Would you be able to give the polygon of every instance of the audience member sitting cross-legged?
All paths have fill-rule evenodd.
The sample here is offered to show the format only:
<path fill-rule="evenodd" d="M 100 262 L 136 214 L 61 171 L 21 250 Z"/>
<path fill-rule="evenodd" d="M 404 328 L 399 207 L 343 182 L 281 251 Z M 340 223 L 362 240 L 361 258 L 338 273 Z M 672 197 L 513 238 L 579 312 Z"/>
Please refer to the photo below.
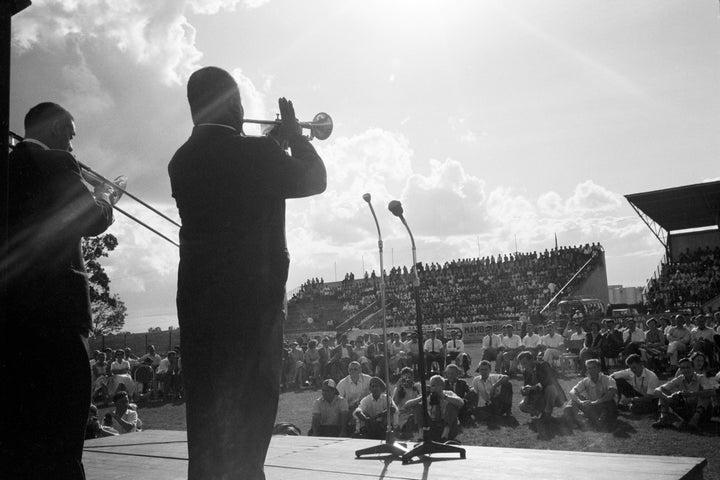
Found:
<path fill-rule="evenodd" d="M 414 417 L 419 429 L 419 439 L 425 439 L 423 434 L 426 418 L 429 422 L 429 440 L 443 442 L 454 440 L 459 432 L 458 412 L 463 405 L 463 400 L 451 390 L 445 390 L 445 379 L 439 375 L 434 375 L 428 381 L 429 393 L 427 401 L 427 418 L 422 407 L 422 396 L 409 400 L 405 405 L 405 409 L 413 409 Z"/>
<path fill-rule="evenodd" d="M 541 422 L 548 422 L 552 417 L 552 413 L 554 408 L 563 406 L 567 399 L 565 394 L 557 379 L 557 375 L 554 369 L 545 361 L 536 360 L 532 353 L 525 351 L 518 354 L 518 360 L 523 370 L 524 384 L 521 390 L 523 397 L 519 405 L 520 410 L 533 416 L 540 416 Z"/>
<path fill-rule="evenodd" d="M 617 390 L 615 380 L 601 372 L 600 359 L 590 359 L 585 362 L 588 376 L 579 381 L 569 392 L 570 399 L 564 408 L 564 417 L 573 424 L 583 427 L 578 417 L 579 412 L 587 419 L 591 426 L 608 428 L 617 417 L 617 406 L 615 402 L 615 397 Z"/>
<path fill-rule="evenodd" d="M 397 405 L 399 413 L 398 416 L 398 434 L 399 438 L 406 439 L 412 438 L 418 429 L 412 409 L 406 409 L 405 404 L 410 400 L 415 398 L 421 394 L 420 386 L 414 379 L 413 369 L 410 367 L 406 367 L 401 370 L 399 378 L 393 393 L 393 402 Z"/>
<path fill-rule="evenodd" d="M 122 390 L 114 395 L 113 400 L 115 409 L 105 415 L 103 424 L 107 427 L 111 427 L 121 434 L 130 433 L 142 430 L 142 423 L 137 414 L 135 405 L 130 403 L 127 392 Z"/>
<path fill-rule="evenodd" d="M 660 384 L 657 375 L 652 371 L 646 368 L 643 364 L 641 356 L 636 354 L 632 354 L 627 357 L 625 361 L 627 369 L 616 372 L 611 375 L 616 383 L 619 398 L 618 407 L 629 411 L 636 414 L 644 414 L 657 412 L 658 404 L 658 395 L 655 391 Z"/>
<path fill-rule="evenodd" d="M 370 394 L 363 398 L 353 413 L 358 420 L 359 430 L 360 435 L 365 438 L 378 439 L 384 439 L 386 436 L 388 417 L 388 406 L 389 404 L 391 418 L 390 421 L 392 425 L 398 425 L 398 412 L 397 407 L 392 400 L 388 398 L 385 392 L 386 386 L 385 382 L 378 377 L 373 377 L 370 381 Z"/>
<path fill-rule="evenodd" d="M 470 387 L 466 381 L 459 378 L 461 371 L 460 367 L 452 363 L 446 366 L 445 371 L 445 384 L 444 388 L 447 390 L 451 390 L 463 400 L 463 405 L 457 414 L 461 424 L 469 424 L 473 422 L 472 416 L 472 412 L 475 405 L 473 403 L 473 397 L 467 398 L 468 395 L 471 391 Z"/>
<path fill-rule="evenodd" d="M 502 416 L 511 416 L 512 400 L 512 386 L 507 375 L 491 373 L 491 365 L 489 361 L 485 360 L 480 362 L 478 369 L 480 374 L 473 379 L 471 386 L 472 390 L 465 399 L 474 406 L 473 415 L 476 421 L 484 421 L 493 426 Z"/>
<path fill-rule="evenodd" d="M 346 400 L 339 395 L 335 382 L 331 379 L 327 379 L 322 381 L 322 391 L 321 396 L 314 401 L 312 409 L 312 426 L 308 433 L 311 436 L 342 437 L 347 436 L 347 429 L 348 405 Z"/>
<path fill-rule="evenodd" d="M 371 376 L 362 372 L 361 364 L 357 361 L 351 361 L 348 365 L 348 375 L 337 383 L 338 394 L 346 400 L 350 412 L 354 412 L 363 398 L 370 394 L 370 384 Z M 348 434 L 353 435 L 356 429 L 356 419 L 354 415 L 348 415 Z"/>
<path fill-rule="evenodd" d="M 691 430 L 697 430 L 701 423 L 708 421 L 711 417 L 711 398 L 717 395 L 715 388 L 710 379 L 703 375 L 698 375 L 693 369 L 692 361 L 688 358 L 683 358 L 678 361 L 682 375 L 675 378 L 655 389 L 659 395 L 660 411 L 660 419 L 653 424 L 653 428 L 683 428 Z"/>

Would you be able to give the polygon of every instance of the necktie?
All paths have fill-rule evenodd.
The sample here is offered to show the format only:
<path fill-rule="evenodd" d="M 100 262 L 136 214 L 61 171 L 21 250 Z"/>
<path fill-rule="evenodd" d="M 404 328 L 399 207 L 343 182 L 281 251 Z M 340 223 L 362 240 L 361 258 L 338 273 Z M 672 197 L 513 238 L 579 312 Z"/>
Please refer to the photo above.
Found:
<path fill-rule="evenodd" d="M 455 350 L 456 346 L 456 341 L 457 340 L 453 339 L 453 347 Z"/>

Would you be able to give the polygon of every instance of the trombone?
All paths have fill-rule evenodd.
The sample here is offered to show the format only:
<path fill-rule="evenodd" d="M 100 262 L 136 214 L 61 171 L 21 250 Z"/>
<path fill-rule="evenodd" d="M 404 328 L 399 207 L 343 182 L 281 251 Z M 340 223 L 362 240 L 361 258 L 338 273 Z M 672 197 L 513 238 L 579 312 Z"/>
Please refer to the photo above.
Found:
<path fill-rule="evenodd" d="M 78 161 L 83 179 L 92 185 L 105 184 L 135 200 L 139 203 L 173 224 L 179 228 L 181 225 L 166 215 L 129 192 L 117 183 L 109 180 L 86 165 Z M 179 247 L 179 244 L 162 233 L 158 231 L 136 217 L 115 205 L 114 209 L 177 247 Z M 22 136 L 10 131 L 10 140 L 9 144 L 11 149 L 14 149 L 17 144 L 23 140 Z"/>
<path fill-rule="evenodd" d="M 110 186 L 115 190 L 131 198 L 177 227 L 182 227 L 179 223 L 126 190 L 120 176 L 114 181 L 109 180 L 88 166 L 78 161 L 83 179 L 91 185 L 105 184 Z M 310 130 L 309 139 L 327 140 L 333 131 L 333 123 L 331 118 L 327 113 L 321 112 L 316 115 L 311 122 L 297 122 L 301 128 Z M 114 209 L 177 247 L 179 247 L 178 243 L 114 204 Z M 265 125 L 278 125 L 282 123 L 280 119 L 272 120 L 262 120 L 244 119 L 242 123 L 249 123 Z M 10 139 L 9 143 L 10 149 L 14 149 L 17 144 L 23 140 L 22 136 L 10 131 L 9 133 Z"/>

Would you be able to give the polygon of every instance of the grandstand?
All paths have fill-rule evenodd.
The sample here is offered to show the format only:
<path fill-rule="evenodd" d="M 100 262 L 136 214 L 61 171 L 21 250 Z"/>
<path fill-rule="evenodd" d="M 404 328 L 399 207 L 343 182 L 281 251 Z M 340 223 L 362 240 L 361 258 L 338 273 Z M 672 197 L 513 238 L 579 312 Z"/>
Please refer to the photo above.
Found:
<path fill-rule="evenodd" d="M 718 227 L 720 216 L 720 181 L 716 181 L 628 195 L 626 199 L 664 247 L 665 255 L 646 287 L 644 294 L 647 307 L 653 312 L 676 311 L 717 311 L 720 307 L 720 234 Z"/>
<path fill-rule="evenodd" d="M 607 303 L 608 296 L 604 252 L 600 243 L 581 246 L 566 246 L 541 252 L 515 253 L 479 258 L 454 260 L 441 265 L 437 263 L 419 264 L 420 290 L 424 320 L 426 324 L 468 323 L 493 320 L 514 321 L 525 319 L 538 312 L 556 297 L 572 294 L 596 297 Z M 374 273 L 357 280 L 349 273 L 342 282 L 326 283 L 318 279 L 309 280 L 293 292 L 288 304 L 288 321 L 285 328 L 288 333 L 313 330 L 332 330 L 345 331 L 351 328 L 372 328 L 380 325 L 380 288 L 378 276 Z M 386 275 L 387 313 L 388 327 L 397 328 L 412 325 L 416 317 L 409 269 L 405 266 L 392 268 Z"/>

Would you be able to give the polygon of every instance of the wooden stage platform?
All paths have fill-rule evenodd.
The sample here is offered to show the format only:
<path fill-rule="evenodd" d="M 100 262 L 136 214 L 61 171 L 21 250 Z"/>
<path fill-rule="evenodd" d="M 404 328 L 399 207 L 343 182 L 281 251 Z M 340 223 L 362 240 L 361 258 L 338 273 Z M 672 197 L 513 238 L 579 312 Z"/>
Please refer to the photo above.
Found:
<path fill-rule="evenodd" d="M 274 436 L 267 457 L 265 471 L 267 480 L 356 480 L 379 479 L 435 480 L 514 479 L 574 479 L 651 480 L 701 479 L 706 460 L 701 458 L 612 454 L 465 446 L 466 459 L 446 460 L 434 457 L 432 461 L 403 465 L 400 459 L 356 458 L 354 451 L 381 443 L 369 440 L 287 436 Z M 187 478 L 187 447 L 185 431 L 150 431 L 86 441 L 83 459 L 88 479 L 168 480 Z"/>

